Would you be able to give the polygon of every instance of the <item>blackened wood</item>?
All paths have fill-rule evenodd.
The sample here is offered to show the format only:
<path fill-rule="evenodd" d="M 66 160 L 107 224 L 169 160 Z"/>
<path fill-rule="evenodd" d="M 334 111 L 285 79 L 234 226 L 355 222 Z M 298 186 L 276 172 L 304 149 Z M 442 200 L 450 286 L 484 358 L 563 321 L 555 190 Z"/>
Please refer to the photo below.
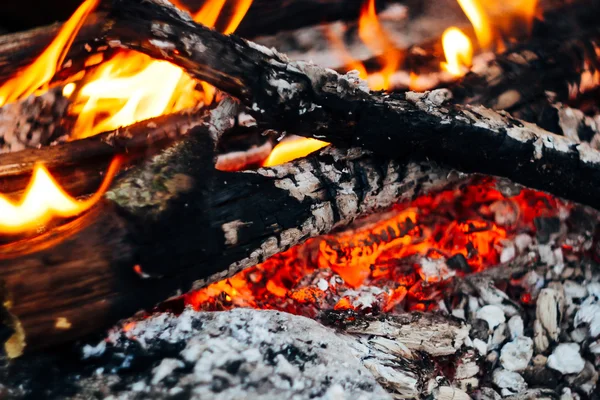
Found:
<path fill-rule="evenodd" d="M 119 155 L 124 157 L 124 166 L 134 163 L 142 158 L 151 156 L 188 132 L 192 127 L 205 123 L 209 115 L 202 112 L 184 112 L 158 117 L 84 139 L 37 149 L 29 149 L 0 155 L 0 193 L 16 196 L 22 192 L 29 182 L 34 166 L 41 162 L 50 172 L 63 189 L 73 196 L 79 196 L 92 193 L 100 184 L 109 163 L 114 156 Z M 0 108 L 0 112 L 6 108 Z"/>
<path fill-rule="evenodd" d="M 215 140 L 229 128 L 237 109 L 231 101 L 224 101 L 211 114 L 211 119 L 191 130 L 182 141 L 127 174 L 106 195 L 106 199 L 87 215 L 36 238 L 0 247 L 0 290 L 5 308 L 3 322 L 11 331 L 8 349 L 12 356 L 18 355 L 25 345 L 27 350 L 48 346 L 76 338 L 106 326 L 142 307 L 151 307 L 168 297 L 231 275 L 309 238 L 350 223 L 356 218 L 445 185 L 459 176 L 430 163 L 397 162 L 379 157 L 371 157 L 360 150 L 328 150 L 288 164 L 252 171 L 229 173 L 215 170 Z"/>
<path fill-rule="evenodd" d="M 438 160 L 466 172 L 477 172 L 505 177 L 527 186 L 600 208 L 600 189 L 591 183 L 600 180 L 600 154 L 585 144 L 579 144 L 507 115 L 479 106 L 452 104 L 449 91 L 436 91 L 428 94 L 408 93 L 395 95 L 369 91 L 365 84 L 351 75 L 341 75 L 306 62 L 292 62 L 276 52 L 232 36 L 227 37 L 198 25 L 176 10 L 153 1 L 125 1 L 113 0 L 110 20 L 114 21 L 106 35 L 107 40 L 120 40 L 121 44 L 158 58 L 169 60 L 187 70 L 191 75 L 208 82 L 240 99 L 264 119 L 269 119 L 275 128 L 328 141 L 339 146 L 360 146 L 386 156 Z"/>

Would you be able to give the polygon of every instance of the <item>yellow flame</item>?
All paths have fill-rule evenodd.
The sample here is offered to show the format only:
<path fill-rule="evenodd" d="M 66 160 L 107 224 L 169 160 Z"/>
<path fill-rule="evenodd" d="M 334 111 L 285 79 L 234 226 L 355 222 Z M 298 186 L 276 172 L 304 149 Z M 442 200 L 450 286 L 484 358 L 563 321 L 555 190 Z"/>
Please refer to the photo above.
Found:
<path fill-rule="evenodd" d="M 380 61 L 383 65 L 378 78 L 369 81 L 370 87 L 374 90 L 386 90 L 390 88 L 391 77 L 398 68 L 401 62 L 403 54 L 390 40 L 388 35 L 381 25 L 376 12 L 375 0 L 367 0 L 362 6 L 359 21 L 359 37 L 371 51 L 379 56 Z"/>
<path fill-rule="evenodd" d="M 26 97 L 48 84 L 63 61 L 71 44 L 86 18 L 95 8 L 100 0 L 86 0 L 63 26 L 56 37 L 38 58 L 30 65 L 15 76 L 4 83 L 0 89 L 0 106 Z"/>
<path fill-rule="evenodd" d="M 464 75 L 466 71 L 471 66 L 473 54 L 473 50 L 470 39 L 459 29 L 455 27 L 449 27 L 443 34 L 442 41 L 446 62 L 442 64 L 442 68 L 449 72 L 455 77 L 459 77 Z"/>
<path fill-rule="evenodd" d="M 296 138 L 285 140 L 276 145 L 270 154 L 268 158 L 264 161 L 263 166 L 268 167 L 278 165 L 303 157 L 328 145 L 329 143 L 312 138 L 296 137 Z"/>
<path fill-rule="evenodd" d="M 99 201 L 108 188 L 120 165 L 120 158 L 116 157 L 112 161 L 100 187 L 94 195 L 85 201 L 78 201 L 66 193 L 54 179 L 42 164 L 35 165 L 31 180 L 20 202 L 15 202 L 0 193 L 0 232 L 12 234 L 25 232 L 43 225 L 56 217 L 64 218 L 77 216 L 90 208 Z"/>
<path fill-rule="evenodd" d="M 202 92 L 196 90 L 197 82 L 178 67 L 165 61 L 153 60 L 145 55 L 125 50 L 102 64 L 88 77 L 82 87 L 73 91 L 73 104 L 71 112 L 78 116 L 74 128 L 72 138 L 83 138 L 165 114 L 173 113 L 202 103 L 209 104 L 213 101 L 216 89 L 208 84 L 201 81 Z M 194 16 L 195 21 L 214 28 L 227 0 L 208 0 Z M 234 12 L 226 29 L 227 34 L 233 32 L 242 20 L 253 0 L 236 0 Z"/>
<path fill-rule="evenodd" d="M 493 32 L 490 20 L 483 6 L 478 0 L 457 0 L 463 11 L 472 24 L 476 34 L 479 44 L 482 49 L 490 49 L 493 44 Z"/>

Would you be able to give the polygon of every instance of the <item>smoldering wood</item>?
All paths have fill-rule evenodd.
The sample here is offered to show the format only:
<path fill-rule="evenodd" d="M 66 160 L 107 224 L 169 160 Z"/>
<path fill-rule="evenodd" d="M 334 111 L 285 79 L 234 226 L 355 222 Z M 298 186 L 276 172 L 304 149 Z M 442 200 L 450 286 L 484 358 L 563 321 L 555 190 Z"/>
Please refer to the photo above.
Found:
<path fill-rule="evenodd" d="M 227 37 L 196 24 L 176 9 L 153 2 L 116 2 L 112 3 L 109 19 L 112 23 L 105 35 L 105 40 L 119 40 L 122 46 L 140 51 L 156 58 L 168 60 L 180 66 L 193 76 L 206 81 L 238 98 L 264 120 L 268 120 L 273 128 L 327 141 L 341 147 L 358 146 L 388 157 L 437 160 L 465 172 L 475 172 L 505 177 L 521 184 L 595 207 L 600 207 L 600 190 L 589 184 L 600 178 L 600 154 L 585 143 L 579 144 L 503 113 L 479 106 L 453 104 L 449 90 L 441 90 L 423 94 L 410 92 L 398 94 L 370 92 L 365 83 L 352 74 L 342 75 L 306 62 L 291 62 L 284 55 L 232 36 Z"/>
<path fill-rule="evenodd" d="M 214 170 L 214 140 L 229 128 L 237 112 L 235 104 L 226 100 L 210 113 L 212 118 L 190 130 L 185 139 L 124 176 L 106 195 L 106 199 L 87 215 L 35 238 L 0 247 L 0 275 L 5 308 L 4 324 L 13 331 L 6 345 L 8 355 L 17 356 L 24 347 L 28 350 L 49 346 L 83 336 L 145 307 L 151 307 L 161 300 L 231 275 L 309 238 L 348 224 L 356 218 L 445 185 L 459 176 L 430 163 L 404 163 L 370 156 L 361 150 L 328 150 L 291 163 L 252 172 L 228 173 Z"/>

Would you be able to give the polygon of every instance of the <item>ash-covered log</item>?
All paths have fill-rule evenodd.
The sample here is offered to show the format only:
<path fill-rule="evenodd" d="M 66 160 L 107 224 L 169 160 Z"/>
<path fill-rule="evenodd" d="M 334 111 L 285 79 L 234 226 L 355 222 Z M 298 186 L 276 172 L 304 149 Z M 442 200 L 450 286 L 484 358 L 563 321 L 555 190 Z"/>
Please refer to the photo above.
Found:
<path fill-rule="evenodd" d="M 600 154 L 584 143 L 579 144 L 530 124 L 480 106 L 458 105 L 452 103 L 448 91 L 437 91 L 427 94 L 412 93 L 390 94 L 371 92 L 356 76 L 339 74 L 305 62 L 291 62 L 283 55 L 232 36 L 227 37 L 196 24 L 186 15 L 173 8 L 154 2 L 120 1 L 114 0 L 112 4 L 105 40 L 119 41 L 121 45 L 179 65 L 193 75 L 237 97 L 277 129 L 325 140 L 342 147 L 359 146 L 392 158 L 407 157 L 440 161 L 465 172 L 477 172 L 505 177 L 522 184 L 600 208 L 600 191 L 589 183 L 600 179 Z"/>

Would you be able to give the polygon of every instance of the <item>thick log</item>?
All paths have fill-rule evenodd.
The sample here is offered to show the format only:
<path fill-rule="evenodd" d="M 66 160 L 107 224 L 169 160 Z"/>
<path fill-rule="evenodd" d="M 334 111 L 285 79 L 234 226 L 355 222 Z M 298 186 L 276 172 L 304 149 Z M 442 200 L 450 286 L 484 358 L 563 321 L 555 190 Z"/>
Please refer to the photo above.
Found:
<path fill-rule="evenodd" d="M 214 141 L 226 128 L 238 108 L 227 100 L 211 113 L 212 119 L 192 129 L 185 140 L 153 158 L 149 164 L 135 169 L 118 182 L 99 205 L 87 215 L 36 238 L 0 247 L 0 277 L 5 308 L 3 321 L 10 334 L 5 335 L 8 355 L 17 356 L 25 347 L 29 350 L 67 341 L 92 332 L 144 307 L 151 307 L 160 301 L 199 285 L 229 276 L 309 238 L 350 223 L 356 218 L 448 184 L 448 170 L 426 163 L 399 163 L 378 157 L 373 159 L 360 150 L 328 150 L 288 164 L 239 174 L 214 170 Z"/>
<path fill-rule="evenodd" d="M 600 154 L 585 143 L 578 144 L 564 137 L 555 135 L 536 126 L 480 106 L 452 104 L 448 91 L 435 91 L 427 94 L 409 93 L 394 95 L 369 91 L 365 84 L 352 75 L 341 75 L 306 62 L 292 62 L 276 52 L 232 36 L 228 37 L 195 24 L 185 15 L 173 8 L 150 1 L 114 1 L 109 19 L 112 23 L 105 36 L 105 40 L 119 40 L 122 46 L 135 49 L 160 59 L 166 59 L 184 68 L 191 74 L 237 97 L 275 128 L 328 141 L 339 146 L 359 146 L 389 157 L 426 158 L 443 162 L 465 172 L 477 172 L 505 177 L 521 184 L 596 207 L 600 208 L 600 189 L 590 183 L 600 179 Z"/>

